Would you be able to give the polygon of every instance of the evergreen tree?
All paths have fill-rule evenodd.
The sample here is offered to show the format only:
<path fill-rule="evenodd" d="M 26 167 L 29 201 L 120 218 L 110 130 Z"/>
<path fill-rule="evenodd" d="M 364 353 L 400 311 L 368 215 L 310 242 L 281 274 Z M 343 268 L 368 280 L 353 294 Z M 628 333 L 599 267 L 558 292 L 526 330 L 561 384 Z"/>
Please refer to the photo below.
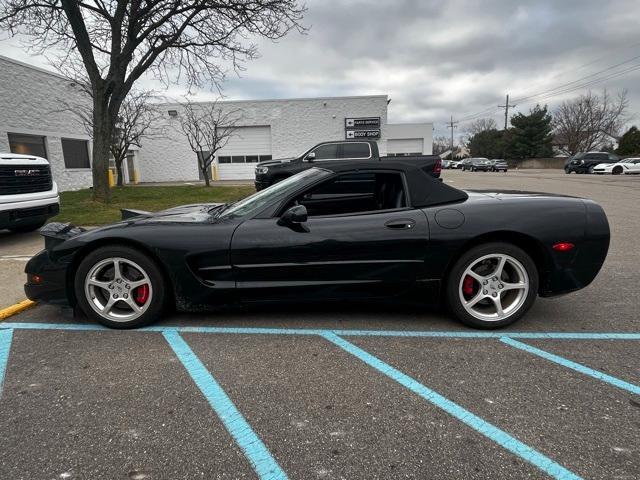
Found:
<path fill-rule="evenodd" d="M 527 114 L 519 113 L 511 117 L 511 123 L 513 127 L 511 130 L 511 140 L 507 149 L 514 158 L 540 158 L 552 156 L 553 152 L 552 147 L 552 116 L 548 113 L 546 105 L 543 107 L 537 106 Z"/>
<path fill-rule="evenodd" d="M 497 158 L 503 158 L 504 153 L 503 132 L 493 129 L 478 132 L 469 139 L 468 146 L 471 152 L 472 156 L 476 157 Z"/>
<path fill-rule="evenodd" d="M 620 155 L 640 155 L 640 132 L 636 126 L 632 126 L 620 139 L 619 146 L 616 152 Z"/>

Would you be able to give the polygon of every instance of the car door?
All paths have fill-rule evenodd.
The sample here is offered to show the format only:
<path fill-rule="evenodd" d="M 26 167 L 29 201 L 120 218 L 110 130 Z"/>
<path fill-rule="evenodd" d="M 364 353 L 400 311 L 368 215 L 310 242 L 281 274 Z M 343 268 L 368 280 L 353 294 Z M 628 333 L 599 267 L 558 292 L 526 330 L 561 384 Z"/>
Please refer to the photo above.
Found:
<path fill-rule="evenodd" d="M 627 164 L 628 168 L 627 173 L 640 174 L 640 159 L 633 159 Z"/>
<path fill-rule="evenodd" d="M 345 179 L 353 188 L 343 185 L 328 191 L 336 191 L 338 196 L 332 198 L 326 189 L 314 189 L 314 194 L 319 192 L 324 195 L 325 204 L 320 208 L 321 199 L 313 196 L 308 204 L 311 214 L 305 223 L 297 225 L 282 225 L 277 215 L 271 218 L 257 218 L 245 221 L 235 232 L 231 244 L 231 259 L 237 282 L 237 291 L 242 301 L 325 299 L 380 297 L 397 295 L 411 288 L 423 275 L 428 243 L 428 226 L 425 214 L 402 203 L 398 208 L 373 209 L 365 203 L 363 186 L 354 180 L 354 174 L 347 174 Z M 304 192 L 296 197 L 303 203 L 310 192 Z M 344 196 L 351 194 L 359 198 L 358 203 Z M 345 205 L 353 205 L 351 211 L 344 213 Z M 402 191 L 403 198 L 408 199 L 407 191 Z M 331 214 L 331 205 L 335 205 L 335 212 Z M 360 172 L 366 182 L 366 172 Z"/>

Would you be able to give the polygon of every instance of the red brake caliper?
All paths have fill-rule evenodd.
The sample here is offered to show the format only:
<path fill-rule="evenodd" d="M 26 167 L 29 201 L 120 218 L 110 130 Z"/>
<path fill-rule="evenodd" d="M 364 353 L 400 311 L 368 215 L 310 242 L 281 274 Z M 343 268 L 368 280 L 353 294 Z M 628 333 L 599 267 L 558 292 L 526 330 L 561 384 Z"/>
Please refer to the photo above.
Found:
<path fill-rule="evenodd" d="M 149 285 L 145 284 L 140 286 L 135 290 L 135 299 L 136 303 L 140 305 L 144 305 L 148 299 L 149 295 Z"/>
<path fill-rule="evenodd" d="M 463 281 L 463 285 L 462 290 L 465 295 L 469 296 L 473 295 L 474 291 L 474 279 L 470 275 L 466 275 Z"/>

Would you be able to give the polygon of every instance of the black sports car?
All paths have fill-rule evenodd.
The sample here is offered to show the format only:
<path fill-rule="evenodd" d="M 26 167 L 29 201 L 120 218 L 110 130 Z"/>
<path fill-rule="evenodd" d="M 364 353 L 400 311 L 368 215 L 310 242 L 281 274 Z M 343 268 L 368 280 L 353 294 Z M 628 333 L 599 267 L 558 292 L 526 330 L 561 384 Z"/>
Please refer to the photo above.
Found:
<path fill-rule="evenodd" d="M 88 316 L 108 326 L 118 328 L 138 327 L 154 320 L 170 305 L 184 311 L 200 311 L 223 305 L 254 302 L 394 298 L 433 304 L 444 300 L 455 317 L 472 327 L 497 328 L 518 320 L 531 306 L 537 296 L 553 296 L 583 288 L 595 278 L 606 257 L 610 237 L 607 219 L 601 207 L 590 200 L 539 193 L 460 191 L 429 176 L 429 162 L 351 162 L 337 161 L 310 168 L 234 204 L 187 205 L 155 213 L 123 211 L 124 221 L 89 231 L 63 224 L 50 224 L 42 230 L 46 248 L 27 263 L 25 292 L 31 300 L 78 305 Z"/>

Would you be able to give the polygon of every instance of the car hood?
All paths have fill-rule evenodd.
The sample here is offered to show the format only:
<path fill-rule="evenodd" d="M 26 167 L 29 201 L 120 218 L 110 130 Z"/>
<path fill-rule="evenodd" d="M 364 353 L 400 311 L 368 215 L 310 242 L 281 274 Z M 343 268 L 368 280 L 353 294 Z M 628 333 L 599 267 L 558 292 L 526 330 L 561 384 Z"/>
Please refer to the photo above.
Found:
<path fill-rule="evenodd" d="M 286 158 L 269 160 L 261 162 L 258 163 L 257 166 L 264 166 L 271 167 L 280 165 L 292 162 L 295 158 L 296 157 L 292 157 L 290 158 Z"/>

